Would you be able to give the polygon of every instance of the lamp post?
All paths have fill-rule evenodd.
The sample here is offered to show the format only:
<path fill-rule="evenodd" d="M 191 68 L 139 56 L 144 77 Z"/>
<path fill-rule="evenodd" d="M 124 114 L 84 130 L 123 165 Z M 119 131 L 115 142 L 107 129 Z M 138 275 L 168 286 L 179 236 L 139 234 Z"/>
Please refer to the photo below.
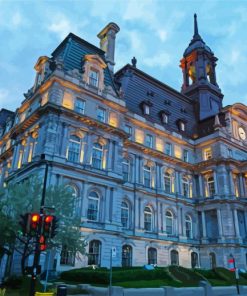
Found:
<path fill-rule="evenodd" d="M 239 287 L 239 275 L 237 267 L 236 269 L 235 259 L 233 255 L 231 254 L 229 255 L 230 259 L 228 261 L 229 265 L 230 269 L 229 267 L 230 270 L 235 272 L 235 276 L 236 282 L 237 293 L 238 295 L 240 294 Z"/>
<path fill-rule="evenodd" d="M 30 291 L 29 296 L 34 296 L 35 294 L 35 289 L 36 281 L 38 266 L 39 266 L 40 254 L 41 253 L 39 245 L 42 228 L 42 226 L 40 222 L 39 225 L 37 233 L 35 239 L 35 248 L 33 264 L 32 270 L 32 274 L 30 287 Z M 40 215 L 41 221 L 44 214 L 44 208 L 45 202 L 46 190 L 48 171 L 48 163 L 49 162 L 45 161 L 45 154 L 41 154 L 41 160 L 44 160 L 45 166 L 44 182 L 43 183 L 42 195 L 40 207 Z"/>

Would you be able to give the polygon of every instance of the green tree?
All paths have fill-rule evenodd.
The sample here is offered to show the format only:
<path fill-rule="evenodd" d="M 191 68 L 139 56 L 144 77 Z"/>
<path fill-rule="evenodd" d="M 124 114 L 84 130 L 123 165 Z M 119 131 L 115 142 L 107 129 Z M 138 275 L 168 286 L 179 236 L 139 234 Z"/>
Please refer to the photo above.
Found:
<path fill-rule="evenodd" d="M 5 235 L 0 235 L 0 251 L 1 256 L 7 252 L 12 252 L 15 250 L 22 255 L 22 272 L 24 273 L 25 262 L 28 256 L 34 252 L 33 244 L 33 238 L 23 235 L 19 225 L 20 215 L 29 212 L 39 212 L 43 185 L 43 180 L 35 175 L 18 183 L 12 182 L 0 192 L 0 233 Z M 62 185 L 59 186 L 50 186 L 46 189 L 45 208 L 45 213 L 55 215 L 59 220 L 59 227 L 57 231 L 57 235 L 49 241 L 48 248 L 61 248 L 62 245 L 66 245 L 68 251 L 72 251 L 76 254 L 80 253 L 83 254 L 85 249 L 84 241 L 81 236 L 80 227 L 80 217 L 77 217 L 74 213 L 75 200 L 70 189 Z"/>

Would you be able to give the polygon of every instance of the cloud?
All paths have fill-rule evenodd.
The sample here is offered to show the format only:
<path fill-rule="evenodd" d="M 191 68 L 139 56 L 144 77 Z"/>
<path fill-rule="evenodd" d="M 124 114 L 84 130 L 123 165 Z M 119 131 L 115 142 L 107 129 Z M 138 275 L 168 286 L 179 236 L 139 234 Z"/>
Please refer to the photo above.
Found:
<path fill-rule="evenodd" d="M 155 54 L 155 55 L 151 57 L 147 57 L 143 59 L 143 64 L 149 67 L 155 67 L 164 68 L 171 63 L 171 58 L 169 54 L 165 52 L 160 52 L 162 53 Z"/>
<path fill-rule="evenodd" d="M 166 41 L 167 40 L 168 32 L 166 30 L 162 29 L 158 30 L 157 30 L 156 34 L 162 42 Z"/>

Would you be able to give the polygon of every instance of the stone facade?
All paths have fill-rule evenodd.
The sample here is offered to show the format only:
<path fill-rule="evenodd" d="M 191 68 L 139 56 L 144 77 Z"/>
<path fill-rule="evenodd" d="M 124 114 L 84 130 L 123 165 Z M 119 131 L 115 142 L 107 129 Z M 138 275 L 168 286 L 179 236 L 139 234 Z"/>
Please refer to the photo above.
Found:
<path fill-rule="evenodd" d="M 71 187 L 75 198 L 76 212 L 81 218 L 81 231 L 87 242 L 87 255 L 78 260 L 63 247 L 62 253 L 57 252 L 55 264 L 58 270 L 91 265 L 109 266 L 112 246 L 116 248 L 116 255 L 113 259 L 113 266 L 140 266 L 148 263 L 163 266 L 171 264 L 207 268 L 226 265 L 230 254 L 234 256 L 239 267 L 247 268 L 247 213 L 246 209 L 247 193 L 247 107 L 239 103 L 222 108 L 223 95 L 216 82 L 214 54 L 200 37 L 195 16 L 195 29 L 193 38 L 181 61 L 184 81 L 181 93 L 153 78 L 136 67 L 136 59 L 113 75 L 115 38 L 120 28 L 115 24 L 111 23 L 99 33 L 102 50 L 70 33 L 50 57 L 40 57 L 35 67 L 37 74 L 34 85 L 25 95 L 25 99 L 15 113 L 2 108 L 0 115 L 0 153 L 1 183 L 24 179 L 37 171 L 42 176 L 45 168 L 41 153 L 49 163 L 48 184 L 61 184 Z"/>

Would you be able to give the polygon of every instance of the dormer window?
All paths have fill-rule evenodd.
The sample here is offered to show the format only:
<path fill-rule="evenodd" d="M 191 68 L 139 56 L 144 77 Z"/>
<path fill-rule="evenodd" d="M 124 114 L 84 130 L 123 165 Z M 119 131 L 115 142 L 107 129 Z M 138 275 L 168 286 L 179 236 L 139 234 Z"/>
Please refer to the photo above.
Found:
<path fill-rule="evenodd" d="M 159 112 L 160 118 L 162 123 L 164 124 L 168 124 L 170 112 L 166 110 L 163 110 Z"/>
<path fill-rule="evenodd" d="M 89 85 L 96 87 L 98 87 L 99 81 L 99 72 L 93 69 L 90 69 L 89 76 Z"/>
<path fill-rule="evenodd" d="M 150 115 L 150 108 L 152 105 L 152 103 L 148 100 L 141 102 L 140 106 L 142 110 L 144 115 Z"/>
<path fill-rule="evenodd" d="M 178 128 L 180 131 L 185 132 L 186 126 L 186 121 L 184 120 L 180 120 L 180 118 L 177 122 Z"/>
<path fill-rule="evenodd" d="M 150 113 L 150 107 L 148 105 L 144 105 L 144 107 L 143 111 L 145 115 L 149 115 Z"/>
<path fill-rule="evenodd" d="M 47 62 L 49 59 L 49 58 L 45 56 L 41 56 L 38 60 L 35 66 L 34 67 L 37 72 L 36 77 L 35 86 L 36 88 L 41 85 L 44 80 L 45 76 L 45 74 L 46 70 L 45 70 Z"/>

